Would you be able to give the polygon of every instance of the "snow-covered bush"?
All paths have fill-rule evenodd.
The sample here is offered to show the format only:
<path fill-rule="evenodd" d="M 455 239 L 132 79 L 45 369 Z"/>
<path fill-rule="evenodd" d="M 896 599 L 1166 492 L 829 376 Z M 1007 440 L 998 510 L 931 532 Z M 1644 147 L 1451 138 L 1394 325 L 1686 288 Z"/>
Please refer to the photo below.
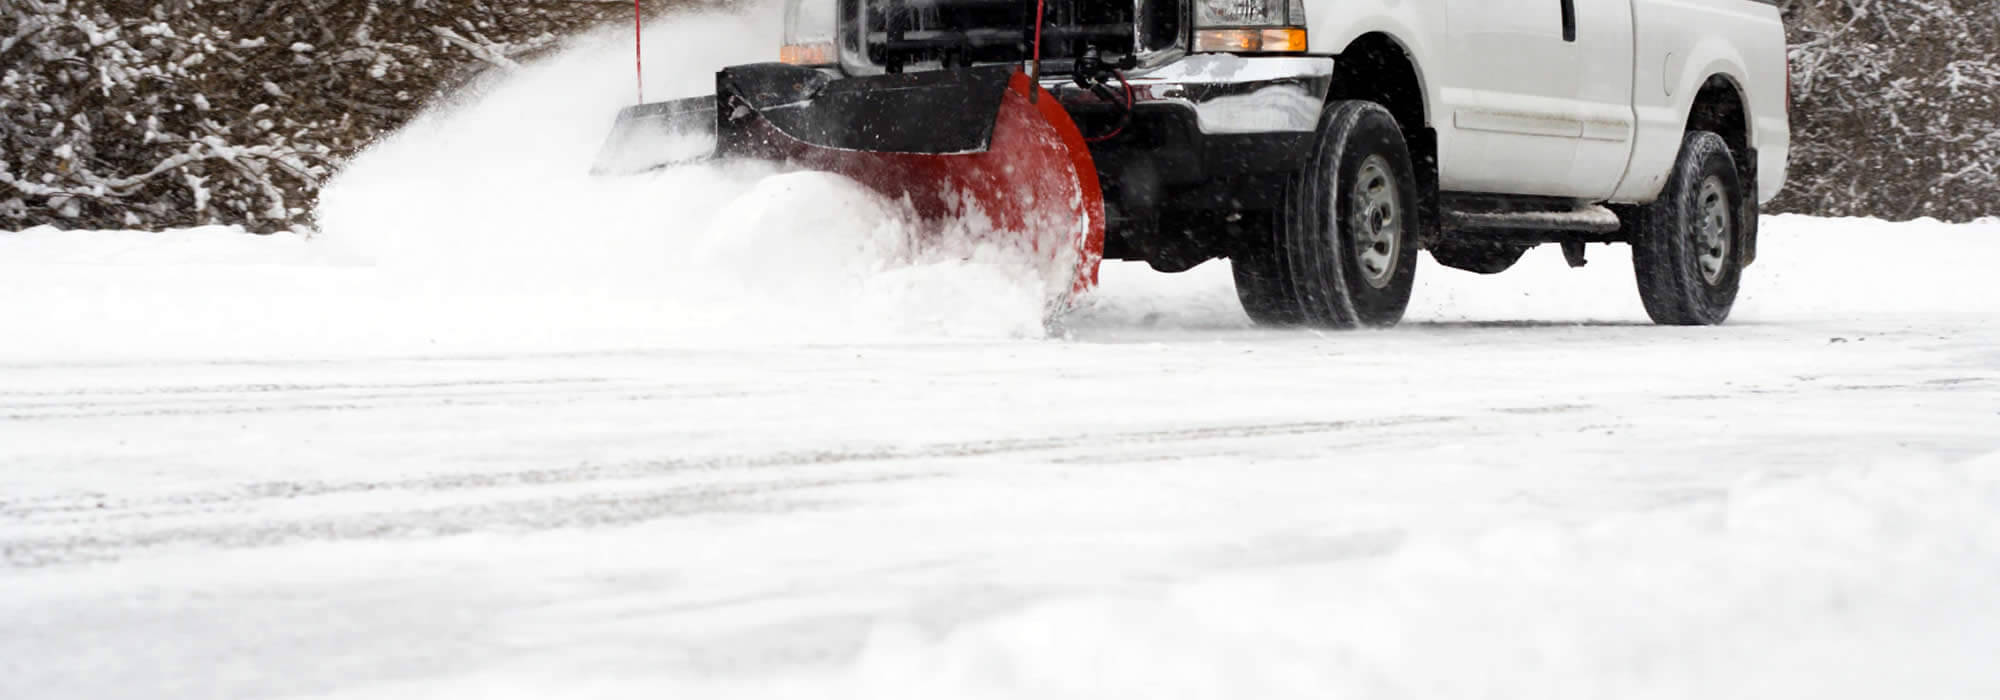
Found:
<path fill-rule="evenodd" d="M 225 222 L 264 231 L 306 226 L 318 186 L 346 157 L 411 118 L 423 102 L 485 68 L 508 67 L 588 25 L 627 16 L 625 0 L 2 0 L 0 4 L 0 230 L 33 226 L 154 228 Z M 1773 209 L 1820 214 L 1961 219 L 2000 214 L 2000 9 L 1993 0 L 1782 0 L 1792 38 L 1795 138 L 1790 185 Z M 650 10 L 702 0 L 645 0 Z"/>
<path fill-rule="evenodd" d="M 1795 101 L 1791 181 L 1775 210 L 1828 215 L 1861 215 L 1900 219 L 1924 216 L 1960 220 L 2000 214 L 2000 3 L 1995 0 L 1785 0 Z"/>
<path fill-rule="evenodd" d="M 423 101 L 485 67 L 513 65 L 518 58 L 553 46 L 561 36 L 614 17 L 629 17 L 633 6 L 617 0 L 195 0 L 6 0 L 0 3 L 0 231 L 48 223 L 64 227 L 156 228 L 230 222 L 265 231 L 305 226 L 318 187 L 343 158 L 412 117 Z M 675 0 L 647 0 L 653 11 Z"/>

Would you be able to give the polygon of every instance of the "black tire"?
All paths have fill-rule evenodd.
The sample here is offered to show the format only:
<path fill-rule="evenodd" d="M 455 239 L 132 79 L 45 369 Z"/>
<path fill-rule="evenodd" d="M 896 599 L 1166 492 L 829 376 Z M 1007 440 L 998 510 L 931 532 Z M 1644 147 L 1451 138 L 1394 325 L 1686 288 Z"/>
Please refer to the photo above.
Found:
<path fill-rule="evenodd" d="M 1274 233 L 1248 239 L 1230 256 L 1238 298 L 1244 310 L 1257 325 L 1285 327 L 1300 325 L 1305 319 L 1294 289 L 1288 262 L 1284 255 L 1284 249 L 1277 244 L 1279 236 Z M 1282 216 L 1270 216 L 1268 225 L 1274 228 L 1281 225 Z"/>
<path fill-rule="evenodd" d="M 1304 323 L 1329 328 L 1386 327 L 1398 323 L 1406 310 L 1414 282 L 1421 227 L 1415 172 L 1404 136 L 1395 118 L 1382 105 L 1365 101 L 1340 101 L 1329 104 L 1321 118 L 1315 147 L 1304 169 L 1288 184 L 1276 242 L 1290 273 L 1290 285 Z"/>
<path fill-rule="evenodd" d="M 1647 314 L 1659 325 L 1720 325 L 1729 317 L 1740 287 L 1745 233 L 1750 229 L 1743 184 L 1727 143 L 1716 133 L 1696 131 L 1688 132 L 1666 187 L 1658 200 L 1642 208 L 1632 242 L 1637 285 Z"/>
<path fill-rule="evenodd" d="M 1428 249 L 1432 258 L 1441 265 L 1455 269 L 1482 274 L 1497 274 L 1513 267 L 1530 247 L 1524 245 L 1474 241 L 1448 241 L 1435 244 Z"/>

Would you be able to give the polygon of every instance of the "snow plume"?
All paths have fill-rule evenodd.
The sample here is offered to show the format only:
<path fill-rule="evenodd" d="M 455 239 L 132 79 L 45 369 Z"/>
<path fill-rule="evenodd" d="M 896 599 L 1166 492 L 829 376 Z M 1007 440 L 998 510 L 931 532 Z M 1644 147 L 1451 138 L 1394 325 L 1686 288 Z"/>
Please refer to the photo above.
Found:
<path fill-rule="evenodd" d="M 499 324 L 623 329 L 613 335 L 646 337 L 646 330 L 674 339 L 770 337 L 826 342 L 887 337 L 1036 337 L 1043 333 L 1032 274 L 967 250 L 914 249 L 909 243 L 917 229 L 906 208 L 841 177 L 756 163 L 728 163 L 680 167 L 643 175 L 600 178 L 587 174 L 617 112 L 634 100 L 630 35 L 610 31 L 580 40 L 565 52 L 474 86 L 359 156 L 326 188 L 318 214 L 324 244 L 374 264 L 389 277 L 418 286 L 429 301 L 488 315 L 499 300 L 507 310 Z M 646 30 L 648 101 L 708 94 L 718 67 L 770 59 L 780 32 L 778 11 L 766 5 L 731 14 L 684 14 L 654 22 Z"/>

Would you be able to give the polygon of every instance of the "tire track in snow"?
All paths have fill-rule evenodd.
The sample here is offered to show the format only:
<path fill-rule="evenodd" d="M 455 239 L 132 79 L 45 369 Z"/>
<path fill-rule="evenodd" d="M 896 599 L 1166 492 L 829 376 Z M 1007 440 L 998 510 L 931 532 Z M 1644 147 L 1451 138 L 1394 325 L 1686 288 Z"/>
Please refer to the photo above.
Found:
<path fill-rule="evenodd" d="M 308 387 L 303 393 L 332 394 L 314 399 L 293 399 L 290 391 L 255 389 L 245 393 L 186 391 L 173 393 L 174 398 L 154 398 L 165 394 L 129 394 L 140 398 L 111 402 L 79 399 L 65 402 L 0 402 L 0 420 L 27 422 L 111 418 L 193 417 L 360 411 L 381 408 L 443 406 L 473 407 L 502 405 L 539 406 L 571 404 L 603 398 L 628 401 L 648 401 L 727 398 L 769 394 L 775 390 L 753 390 L 737 387 L 726 389 L 677 383 L 611 384 L 606 380 L 558 381 L 532 382 L 488 382 L 442 383 L 396 386 Z M 412 388 L 420 391 L 380 391 L 395 388 Z"/>
<path fill-rule="evenodd" d="M 388 490 L 436 491 L 563 484 L 599 480 L 633 479 L 687 472 L 718 472 L 765 468 L 915 460 L 935 458 L 966 458 L 1089 447 L 1130 447 L 1146 445 L 1333 433 L 1353 430 L 1410 427 L 1463 420 L 1456 416 L 1408 416 L 1376 419 L 1229 425 L 935 443 L 916 447 L 883 447 L 855 449 L 786 451 L 763 454 L 734 454 L 692 458 L 667 458 L 601 465 L 503 472 L 443 474 L 403 480 L 335 482 L 277 481 L 247 484 L 238 489 L 181 494 L 161 499 L 113 502 L 92 496 L 58 499 L 31 505 L 0 503 L 0 517 L 19 518 L 45 514 L 103 512 L 107 506 L 118 509 L 151 506 L 196 506 Z"/>
<path fill-rule="evenodd" d="M 779 482 L 772 484 L 677 488 L 545 499 L 493 501 L 459 506 L 348 516 L 282 520 L 261 519 L 253 524 L 223 523 L 162 528 L 114 534 L 86 528 L 74 534 L 0 540 L 0 560 L 14 568 L 35 568 L 78 563 L 115 561 L 131 551 L 158 547 L 188 545 L 222 548 L 270 547 L 307 541 L 342 541 L 444 537 L 479 532 L 519 532 L 567 528 L 613 527 L 659 519 L 718 513 L 766 513 L 797 512 L 820 504 L 800 495 L 805 492 L 839 486 L 912 480 L 914 476 L 894 475 L 873 477 Z"/>
<path fill-rule="evenodd" d="M 214 394 L 221 395 L 320 392 L 324 391 L 456 388 L 481 387 L 515 387 L 606 383 L 614 380 L 603 377 L 577 377 L 572 378 L 518 379 L 481 379 L 450 381 L 404 382 L 263 383 L 208 385 L 101 387 L 58 390 L 0 390 L 0 401 L 23 398 L 110 398 L 130 396 L 188 395 Z"/>
<path fill-rule="evenodd" d="M 12 567 L 29 568 L 115 560 L 133 551 L 173 544 L 228 548 L 257 547 L 315 540 L 434 537 L 482 531 L 526 531 L 567 527 L 603 527 L 721 512 L 786 512 L 829 502 L 804 500 L 800 492 L 840 486 L 942 477 L 934 461 L 1082 450 L 1099 454 L 1156 446 L 1293 436 L 1353 433 L 1358 440 L 1382 440 L 1383 433 L 1460 421 L 1458 417 L 1405 416 L 1380 419 L 1222 425 L 934 443 L 920 446 L 796 451 L 701 458 L 645 460 L 612 465 L 475 474 L 447 474 L 392 481 L 314 482 L 264 482 L 230 490 L 192 493 L 159 499 L 114 502 L 87 495 L 23 505 L 0 505 L 0 520 L 14 522 L 10 530 L 39 529 L 55 533 L 0 538 L 0 559 Z M 298 500 L 361 493 L 451 494 L 490 491 L 491 498 L 454 506 L 303 518 L 286 514 Z M 772 470 L 864 464 L 892 465 L 850 476 L 773 477 Z M 642 488 L 624 483 L 691 474 L 713 475 L 721 480 L 686 486 Z M 566 487 L 617 491 L 522 498 L 508 487 Z M 1090 460 L 1056 454 L 1049 463 L 1076 463 Z"/>

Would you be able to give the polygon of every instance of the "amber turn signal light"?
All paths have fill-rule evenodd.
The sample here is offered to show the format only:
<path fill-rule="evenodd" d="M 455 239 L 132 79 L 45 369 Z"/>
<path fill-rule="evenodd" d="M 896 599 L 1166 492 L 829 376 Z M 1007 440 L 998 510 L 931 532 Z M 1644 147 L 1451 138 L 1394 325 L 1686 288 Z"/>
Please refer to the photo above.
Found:
<path fill-rule="evenodd" d="M 1210 29 L 1197 31 L 1195 35 L 1195 52 L 1303 52 L 1307 50 L 1307 31 L 1302 28 L 1281 28 L 1273 29 L 1238 28 L 1234 29 Z"/>
<path fill-rule="evenodd" d="M 809 43 L 805 44 L 787 44 L 780 47 L 779 59 L 782 63 L 801 66 L 824 66 L 838 63 L 836 47 L 830 43 Z"/>

